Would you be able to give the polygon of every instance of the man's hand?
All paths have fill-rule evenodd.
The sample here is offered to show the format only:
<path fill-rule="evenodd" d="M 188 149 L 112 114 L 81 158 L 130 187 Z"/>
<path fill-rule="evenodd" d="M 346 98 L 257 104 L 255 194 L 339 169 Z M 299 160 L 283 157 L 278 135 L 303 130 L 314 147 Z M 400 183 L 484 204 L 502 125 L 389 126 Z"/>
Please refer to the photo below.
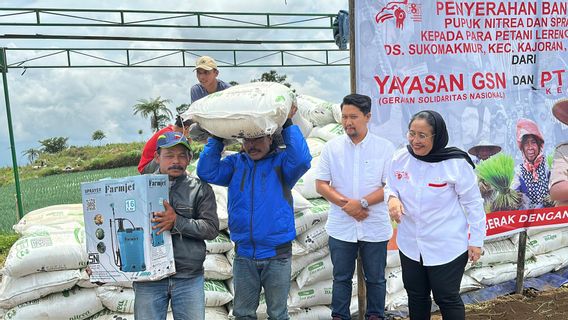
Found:
<path fill-rule="evenodd" d="M 401 218 L 404 214 L 404 209 L 402 203 L 398 198 L 394 197 L 390 197 L 388 201 L 388 206 L 389 214 L 390 218 L 400 224 Z"/>
<path fill-rule="evenodd" d="M 296 113 L 298 109 L 296 105 L 297 104 L 292 104 L 290 111 L 287 118 L 290 119 L 292 119 Z"/>
<path fill-rule="evenodd" d="M 163 204 L 166 211 L 160 212 L 154 212 L 154 217 L 151 221 L 158 223 L 151 228 L 154 229 L 158 229 L 157 235 L 163 233 L 161 232 L 167 231 L 172 229 L 175 223 L 177 215 L 176 215 L 175 211 L 171 205 L 164 199 Z"/>
<path fill-rule="evenodd" d="M 342 210 L 354 218 L 358 221 L 361 221 L 367 218 L 369 213 L 367 209 L 362 208 L 359 200 L 353 199 L 348 199 L 345 205 L 343 205 Z"/>
<path fill-rule="evenodd" d="M 205 143 L 207 142 L 207 140 L 210 136 L 209 132 L 208 132 L 201 128 L 200 124 L 195 122 L 190 125 L 189 130 L 189 137 L 194 141 Z"/>

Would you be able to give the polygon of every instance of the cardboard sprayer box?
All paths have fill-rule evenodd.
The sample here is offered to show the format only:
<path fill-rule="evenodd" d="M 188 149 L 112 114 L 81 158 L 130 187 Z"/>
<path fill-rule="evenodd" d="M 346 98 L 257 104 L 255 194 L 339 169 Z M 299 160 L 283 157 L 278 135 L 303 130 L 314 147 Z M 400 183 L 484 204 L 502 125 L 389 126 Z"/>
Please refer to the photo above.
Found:
<path fill-rule="evenodd" d="M 158 280 L 176 272 L 171 237 L 169 232 L 158 234 L 151 228 L 153 212 L 164 211 L 163 200 L 168 199 L 169 183 L 167 175 L 142 175 L 116 179 L 108 179 L 81 184 L 82 199 L 84 214 L 87 250 L 90 268 L 92 272 L 90 279 L 93 283 L 97 281 L 108 283 L 130 281 Z"/>

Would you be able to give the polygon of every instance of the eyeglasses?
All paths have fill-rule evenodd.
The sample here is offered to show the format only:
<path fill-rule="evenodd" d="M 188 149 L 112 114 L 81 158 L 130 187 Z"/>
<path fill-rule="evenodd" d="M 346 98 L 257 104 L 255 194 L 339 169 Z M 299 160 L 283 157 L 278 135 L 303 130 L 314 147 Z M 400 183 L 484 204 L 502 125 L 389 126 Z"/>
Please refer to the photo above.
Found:
<path fill-rule="evenodd" d="M 409 140 L 412 139 L 416 139 L 420 141 L 423 141 L 431 137 L 435 136 L 435 134 L 434 134 L 427 136 L 426 134 L 422 133 L 417 133 L 413 131 L 408 131 L 406 135 Z"/>

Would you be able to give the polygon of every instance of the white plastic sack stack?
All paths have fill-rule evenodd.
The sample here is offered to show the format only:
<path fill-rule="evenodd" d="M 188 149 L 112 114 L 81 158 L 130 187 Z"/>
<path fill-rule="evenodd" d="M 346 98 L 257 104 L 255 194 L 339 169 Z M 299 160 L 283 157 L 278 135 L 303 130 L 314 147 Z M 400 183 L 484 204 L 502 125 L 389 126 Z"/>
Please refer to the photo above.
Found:
<path fill-rule="evenodd" d="M 309 253 L 309 251 L 295 239 L 293 240 L 292 241 L 292 256 L 300 256 L 305 255 Z"/>
<path fill-rule="evenodd" d="M 332 123 L 321 127 L 315 127 L 310 134 L 309 138 L 318 138 L 323 140 L 327 142 L 337 137 L 343 135 L 344 131 L 342 124 Z"/>
<path fill-rule="evenodd" d="M 333 279 L 333 266 L 330 255 L 329 255 L 312 263 L 306 266 L 300 273 L 297 277 L 296 281 L 298 288 L 302 289 L 304 286 L 313 284 L 322 281 L 326 280 Z"/>
<path fill-rule="evenodd" d="M 23 235 L 33 232 L 28 229 L 40 226 L 51 231 L 68 229 L 72 227 L 83 226 L 84 224 L 82 204 L 77 204 L 55 205 L 38 209 L 30 212 L 23 217 L 13 228 L 19 235 Z"/>
<path fill-rule="evenodd" d="M 293 189 L 292 190 L 293 204 L 294 208 L 294 212 L 298 212 L 312 207 L 312 204 L 297 191 Z"/>
<path fill-rule="evenodd" d="M 222 230 L 226 229 L 228 226 L 228 217 L 227 204 L 228 194 L 227 187 L 219 186 L 210 184 L 215 194 L 215 198 L 217 207 L 217 213 L 219 221 L 219 229 Z"/>
<path fill-rule="evenodd" d="M 310 209 L 306 209 L 295 213 L 295 227 L 297 236 L 298 236 L 307 231 L 313 228 L 317 225 L 326 223 L 327 217 L 327 212 L 315 212 Z"/>
<path fill-rule="evenodd" d="M 135 297 L 134 290 L 130 288 L 126 288 L 114 286 L 103 286 L 95 288 L 95 292 L 105 307 L 114 312 L 126 313 L 130 314 L 134 313 L 134 305 Z"/>
<path fill-rule="evenodd" d="M 550 252 L 550 254 L 557 256 L 560 262 L 560 266 L 559 264 L 555 269 L 555 271 L 563 268 L 568 267 L 568 247 L 566 247 Z"/>
<path fill-rule="evenodd" d="M 289 316 L 291 320 L 317 320 L 329 318 L 331 311 L 329 307 L 325 306 L 314 306 L 307 308 L 302 308 L 298 311 L 290 312 Z"/>
<path fill-rule="evenodd" d="M 552 271 L 558 266 L 562 263 L 560 258 L 554 254 L 546 253 L 544 254 L 536 255 L 535 257 L 526 261 L 525 266 L 524 277 L 528 278 L 531 277 L 537 277 L 544 274 Z"/>
<path fill-rule="evenodd" d="M 325 229 L 325 224 L 318 224 L 313 228 L 305 232 L 297 237 L 298 242 L 303 246 L 310 252 L 313 252 L 327 246 L 329 237 Z"/>
<path fill-rule="evenodd" d="M 518 249 L 516 245 L 512 243 L 511 239 L 505 239 L 503 240 L 486 243 L 484 245 L 480 259 L 476 262 L 475 267 L 484 267 L 490 265 L 496 264 L 500 264 L 512 262 L 516 262 L 518 254 Z M 530 258 L 535 255 L 527 249 L 526 255 L 526 259 Z"/>
<path fill-rule="evenodd" d="M 15 278 L 8 276 L 3 276 L 0 288 L 0 307 L 6 309 L 10 309 L 20 304 L 30 301 L 35 300 L 53 293 L 58 292 L 72 288 L 78 281 L 81 277 L 81 272 L 78 270 L 64 270 L 62 271 L 44 272 L 31 274 L 20 278 Z"/>
<path fill-rule="evenodd" d="M 224 282 L 216 280 L 206 280 L 204 284 L 205 296 L 205 303 L 206 307 L 216 307 L 225 305 L 233 299 L 233 297 Z"/>
<path fill-rule="evenodd" d="M 327 280 L 321 281 L 305 287 L 301 289 L 298 288 L 297 284 L 293 282 L 291 286 L 288 305 L 292 308 L 305 308 L 320 305 L 327 305 L 331 304 L 332 294 L 332 289 L 333 281 L 329 279 Z M 352 284 L 352 295 L 357 295 L 357 278 L 354 276 Z"/>
<path fill-rule="evenodd" d="M 51 232 L 45 231 L 40 233 L 27 235 L 17 240 L 11 248 L 5 263 L 3 273 L 13 277 L 21 277 L 30 274 L 39 272 L 77 269 L 86 267 L 87 263 L 87 256 L 85 244 L 85 236 L 84 229 L 76 229 L 72 231 L 59 231 Z"/>
<path fill-rule="evenodd" d="M 215 239 L 211 240 L 206 240 L 206 249 L 207 253 L 214 253 L 212 254 L 220 253 L 224 253 L 232 249 L 233 248 L 233 244 L 230 240 L 228 235 L 224 232 L 220 232 L 218 236 Z"/>
<path fill-rule="evenodd" d="M 333 110 L 333 104 L 318 98 L 306 95 L 298 95 L 297 100 L 298 106 L 298 110 L 302 117 L 306 119 L 312 123 L 314 127 L 323 126 L 335 122 Z"/>
<path fill-rule="evenodd" d="M 291 275 L 291 280 L 294 280 L 305 267 L 311 263 L 320 259 L 329 254 L 329 250 L 327 246 L 325 246 L 319 250 L 306 255 L 298 256 L 292 256 Z"/>
<path fill-rule="evenodd" d="M 386 267 L 389 268 L 399 267 L 401 265 L 399 251 L 397 250 L 388 250 L 387 253 L 387 262 Z"/>
<path fill-rule="evenodd" d="M 402 268 L 400 267 L 396 267 L 392 268 L 386 268 L 385 271 L 385 276 L 387 283 L 386 290 L 387 294 L 393 294 L 402 290 L 404 290 L 404 286 L 402 278 Z"/>
<path fill-rule="evenodd" d="M 293 124 L 297 125 L 302 133 L 303 137 L 308 137 L 311 132 L 313 128 L 313 127 L 312 123 L 308 121 L 308 120 L 301 116 L 300 112 L 296 112 L 296 113 L 292 118 L 292 120 Z"/>
<path fill-rule="evenodd" d="M 319 164 L 319 157 L 313 157 L 311 163 L 311 167 L 298 181 L 294 187 L 294 189 L 300 193 L 306 199 L 319 198 L 322 196 L 316 191 L 315 179 L 316 181 L 316 174 L 317 168 Z"/>
<path fill-rule="evenodd" d="M 231 265 L 224 254 L 207 254 L 204 263 L 204 267 L 205 279 L 216 280 L 224 280 L 228 279 L 232 277 L 232 270 Z"/>
<path fill-rule="evenodd" d="M 200 124 L 202 128 L 214 135 L 225 139 L 238 138 L 251 138 L 274 134 L 285 121 L 292 105 L 295 101 L 295 95 L 292 90 L 282 84 L 271 82 L 255 82 L 235 86 L 209 95 L 193 103 L 189 109 L 181 115 L 184 120 L 191 119 Z"/>
<path fill-rule="evenodd" d="M 473 268 L 466 271 L 466 274 L 470 276 L 477 281 L 482 284 L 487 286 L 496 284 L 504 282 L 510 280 L 515 279 L 516 275 L 516 264 L 510 263 L 506 263 L 504 264 L 498 264 L 480 268 Z"/>
<path fill-rule="evenodd" d="M 225 255 L 230 264 L 232 265 L 235 256 L 236 254 L 234 246 L 233 248 L 225 253 Z"/>
<path fill-rule="evenodd" d="M 134 318 L 134 314 L 129 314 L 117 312 L 107 309 L 105 309 L 87 319 L 90 320 L 135 320 Z"/>
<path fill-rule="evenodd" d="M 87 320 L 135 320 L 134 314 L 129 314 L 111 311 L 112 310 L 105 309 Z M 205 307 L 205 319 L 210 320 L 225 320 L 229 318 L 227 311 L 225 307 Z M 166 315 L 166 320 L 174 320 L 173 314 L 170 309 Z"/>
<path fill-rule="evenodd" d="M 403 306 L 407 306 L 408 304 L 408 297 L 405 289 L 397 292 L 393 294 L 388 294 L 386 295 L 385 304 L 387 310 L 396 310 Z"/>
<path fill-rule="evenodd" d="M 568 246 L 568 228 L 561 229 L 557 229 L 548 231 L 543 231 L 528 237 L 527 243 L 527 247 L 536 255 L 538 255 L 553 251 Z"/>
<path fill-rule="evenodd" d="M 326 142 L 326 141 L 323 140 L 319 138 L 307 138 L 306 140 L 310 153 L 311 157 L 319 157 L 324 146 Z"/>
<path fill-rule="evenodd" d="M 333 104 L 332 110 L 333 112 L 333 116 L 336 123 L 342 123 L 342 116 L 341 105 L 339 104 Z"/>
<path fill-rule="evenodd" d="M 315 198 L 313 199 L 309 199 L 309 203 L 310 202 L 312 206 L 311 208 L 312 212 L 317 213 L 322 213 L 326 215 L 328 214 L 330 207 L 330 203 L 326 200 L 323 198 Z"/>
<path fill-rule="evenodd" d="M 43 298 L 19 305 L 9 310 L 4 317 L 5 320 L 19 320 L 42 319 L 67 319 L 82 320 L 94 315 L 104 309 L 103 305 L 93 289 L 81 289 L 77 287 L 71 290 L 52 294 Z"/>
<path fill-rule="evenodd" d="M 470 276 L 466 274 L 464 274 L 461 281 L 460 286 L 460 293 L 463 293 L 483 288 L 483 285 L 478 282 Z"/>
<path fill-rule="evenodd" d="M 226 308 L 224 307 L 206 307 L 205 310 L 205 319 L 210 320 L 225 320 L 229 318 L 229 316 Z"/>

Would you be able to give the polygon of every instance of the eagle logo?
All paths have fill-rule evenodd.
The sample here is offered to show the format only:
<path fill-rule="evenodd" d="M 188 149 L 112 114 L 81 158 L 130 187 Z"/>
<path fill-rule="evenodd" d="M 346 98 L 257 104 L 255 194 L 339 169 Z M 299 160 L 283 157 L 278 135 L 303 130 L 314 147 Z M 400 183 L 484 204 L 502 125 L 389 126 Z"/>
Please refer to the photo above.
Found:
<path fill-rule="evenodd" d="M 405 19 L 407 14 L 404 8 L 408 6 L 408 0 L 402 0 L 400 1 L 392 1 L 387 3 L 382 9 L 375 17 L 375 21 L 378 23 L 383 23 L 386 21 L 395 18 L 395 24 L 396 28 L 403 29 Z"/>

